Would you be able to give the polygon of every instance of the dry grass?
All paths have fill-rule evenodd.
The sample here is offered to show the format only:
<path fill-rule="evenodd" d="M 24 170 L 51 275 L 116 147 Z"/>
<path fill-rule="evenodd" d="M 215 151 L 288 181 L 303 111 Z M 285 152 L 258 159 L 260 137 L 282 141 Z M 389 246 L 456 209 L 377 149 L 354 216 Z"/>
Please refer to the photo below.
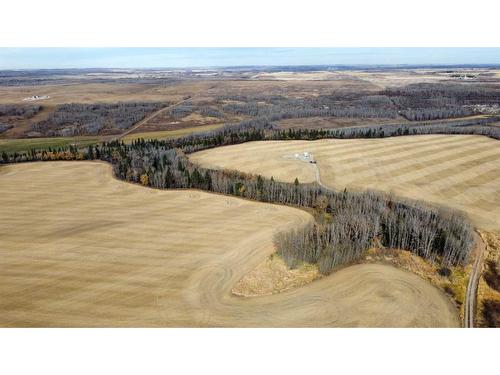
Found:
<path fill-rule="evenodd" d="M 360 190 L 371 189 L 394 193 L 399 196 L 445 205 L 466 212 L 477 227 L 489 230 L 500 230 L 500 143 L 496 140 L 480 136 L 456 135 L 424 135 L 375 139 L 330 140 L 308 141 L 272 141 L 254 142 L 208 150 L 190 155 L 193 161 L 208 167 L 235 169 L 274 178 L 278 180 L 293 182 L 296 177 L 302 182 L 312 182 L 316 180 L 314 165 L 297 160 L 292 155 L 306 151 L 313 153 L 318 166 L 323 184 L 336 189 Z"/>
<path fill-rule="evenodd" d="M 436 74 L 436 71 L 414 70 L 391 70 L 389 71 L 350 71 L 346 72 L 348 76 L 366 81 L 376 86 L 381 89 L 384 89 L 388 87 L 396 87 L 420 83 L 433 83 L 451 79 L 448 76 L 440 74 Z"/>
<path fill-rule="evenodd" d="M 88 145 L 97 143 L 104 138 L 103 137 L 87 136 L 83 136 L 79 137 L 56 137 L 17 139 L 0 139 L 0 153 L 4 151 L 8 153 L 21 152 L 26 152 L 32 149 L 42 150 L 52 148 L 66 147 L 70 145 L 76 145 L 79 147 L 84 147 Z"/>
<path fill-rule="evenodd" d="M 210 87 L 211 83 L 206 81 L 186 82 L 167 84 L 137 83 L 76 83 L 49 85 L 19 86 L 14 87 L 6 86 L 0 87 L 0 103 L 16 103 L 23 104 L 22 98 L 34 95 L 50 95 L 49 99 L 41 101 L 40 104 L 44 106 L 51 106 L 66 103 L 87 103 L 106 102 L 111 103 L 121 101 L 162 101 L 162 100 L 175 102 L 180 100 L 187 95 L 193 95 L 202 90 L 206 90 Z"/>
<path fill-rule="evenodd" d="M 250 78 L 260 80 L 267 80 L 290 81 L 312 81 L 335 80 L 339 80 L 344 79 L 346 75 L 342 73 L 338 72 L 326 71 L 302 72 L 282 72 L 262 72 L 255 75 Z"/>
<path fill-rule="evenodd" d="M 261 263 L 253 270 L 236 283 L 232 290 L 235 295 L 247 297 L 251 297 L 269 295 L 283 292 L 288 290 L 306 285 L 322 276 L 319 271 L 317 265 L 307 264 L 305 263 L 294 269 L 289 269 L 283 260 L 278 254 L 274 253 Z"/>
<path fill-rule="evenodd" d="M 458 326 L 456 309 L 440 291 L 416 275 L 385 265 L 360 265 L 349 267 L 301 288 L 274 295 L 248 299 L 232 296 L 231 288 L 273 252 L 272 237 L 275 231 L 303 224 L 312 218 L 306 212 L 292 208 L 254 202 L 196 191 L 160 191 L 125 183 L 112 178 L 109 164 L 87 162 L 47 162 L 4 166 L 0 171 L 0 326 L 275 326 Z"/>
<path fill-rule="evenodd" d="M 480 327 L 500 327 L 500 294 L 500 235 L 492 232 L 481 231 L 480 233 L 486 245 L 486 252 L 484 256 L 483 271 L 478 286 L 478 295 L 477 322 Z M 493 306 L 497 306 L 496 312 Z"/>
<path fill-rule="evenodd" d="M 210 125 L 206 125 L 190 127 L 183 128 L 174 130 L 160 131 L 144 132 L 132 133 L 128 135 L 123 138 L 124 142 L 131 142 L 136 139 L 140 138 L 147 139 L 164 139 L 180 137 L 200 132 L 211 131 L 220 128 L 225 124 L 212 124 Z"/>

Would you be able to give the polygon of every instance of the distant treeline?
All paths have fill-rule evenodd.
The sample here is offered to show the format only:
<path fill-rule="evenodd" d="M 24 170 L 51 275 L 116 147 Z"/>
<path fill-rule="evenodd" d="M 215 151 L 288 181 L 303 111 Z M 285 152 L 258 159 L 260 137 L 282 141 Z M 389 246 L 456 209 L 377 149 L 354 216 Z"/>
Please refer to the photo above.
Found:
<path fill-rule="evenodd" d="M 39 112 L 43 108 L 39 105 L 26 105 L 4 104 L 0 104 L 0 117 L 19 117 L 23 118 L 28 119 L 32 117 Z"/>
<path fill-rule="evenodd" d="M 377 104 L 367 105 L 361 100 L 357 101 L 345 100 L 340 102 L 334 98 L 326 96 L 311 98 L 297 99 L 272 96 L 274 97 L 267 97 L 265 102 L 256 100 L 256 98 L 249 98 L 245 103 L 230 103 L 223 106 L 224 112 L 240 115 L 244 115 L 258 117 L 266 117 L 271 121 L 294 118 L 321 117 L 338 117 L 361 118 L 396 118 L 398 115 L 398 111 L 388 98 L 383 97 L 377 101 Z"/>
<path fill-rule="evenodd" d="M 223 105 L 223 111 L 230 113 L 258 117 L 265 116 L 271 121 L 293 118 L 320 117 L 379 118 L 396 118 L 400 115 L 411 121 L 422 121 L 461 117 L 473 115 L 475 111 L 471 106 L 478 105 L 500 105 L 500 89 L 496 86 L 489 86 L 470 84 L 433 84 L 415 84 L 406 86 L 402 88 L 386 89 L 377 93 L 369 92 L 361 92 L 341 91 L 315 97 L 299 98 L 292 98 L 276 95 L 258 95 L 248 96 L 227 94 L 217 98 L 218 102 Z"/>
<path fill-rule="evenodd" d="M 436 103 L 437 107 L 443 105 L 443 101 L 448 101 L 448 105 L 494 104 L 500 103 L 500 90 L 497 85 L 489 85 L 470 83 L 417 83 L 398 88 L 392 88 L 382 91 L 381 94 L 393 97 L 397 97 L 404 98 L 409 106 L 422 106 L 417 103 Z"/>
<path fill-rule="evenodd" d="M 0 134 L 12 128 L 14 126 L 12 125 L 0 123 Z"/>
<path fill-rule="evenodd" d="M 31 130 L 39 133 L 44 136 L 65 136 L 94 135 L 100 133 L 107 133 L 112 134 L 128 128 L 148 115 L 164 107 L 167 103 L 159 102 L 122 102 L 118 103 L 77 104 L 77 103 L 59 105 L 56 109 L 47 119 L 32 125 Z"/>

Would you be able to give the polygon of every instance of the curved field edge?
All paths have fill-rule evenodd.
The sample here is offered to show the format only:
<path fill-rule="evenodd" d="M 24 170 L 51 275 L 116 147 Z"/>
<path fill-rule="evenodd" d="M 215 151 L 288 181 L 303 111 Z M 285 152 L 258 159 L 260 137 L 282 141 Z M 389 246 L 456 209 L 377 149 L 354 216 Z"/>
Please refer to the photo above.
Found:
<path fill-rule="evenodd" d="M 249 300 L 231 296 L 230 290 L 237 280 L 272 252 L 272 235 L 278 226 L 300 225 L 311 219 L 308 214 L 300 210 L 190 190 L 175 191 L 147 189 L 111 178 L 111 166 L 100 163 L 78 162 L 16 164 L 1 168 L 0 191 L 3 210 L 0 218 L 2 227 L 0 302 L 2 326 L 264 326 L 458 326 L 457 311 L 442 293 L 419 277 L 392 267 L 380 265 L 362 265 L 350 267 L 304 287 L 276 295 Z"/>
<path fill-rule="evenodd" d="M 337 190 L 359 191 L 367 189 L 392 193 L 405 198 L 425 201 L 432 204 L 448 206 L 466 213 L 475 225 L 486 230 L 500 230 L 500 207 L 497 203 L 500 198 L 500 149 L 496 140 L 482 136 L 470 135 L 413 135 L 379 139 L 353 139 L 305 141 L 258 141 L 206 150 L 190 154 L 190 160 L 205 168 L 229 169 L 256 174 L 282 181 L 291 182 L 296 178 L 301 182 L 317 182 Z M 304 152 L 312 153 L 317 165 L 305 162 L 295 156 Z M 319 171 L 319 177 L 316 173 L 316 165 Z"/>

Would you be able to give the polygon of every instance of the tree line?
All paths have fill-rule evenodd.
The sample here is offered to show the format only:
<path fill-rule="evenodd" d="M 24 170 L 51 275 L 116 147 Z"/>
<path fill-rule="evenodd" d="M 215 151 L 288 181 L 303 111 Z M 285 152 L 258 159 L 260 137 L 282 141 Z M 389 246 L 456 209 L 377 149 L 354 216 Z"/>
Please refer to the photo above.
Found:
<path fill-rule="evenodd" d="M 0 134 L 12 128 L 13 126 L 14 125 L 0 123 Z"/>
<path fill-rule="evenodd" d="M 32 117 L 39 112 L 43 108 L 39 105 L 26 105 L 4 104 L 0 104 L 0 117 L 14 116 L 28 119 Z"/>
<path fill-rule="evenodd" d="M 247 121 L 234 128 L 228 127 L 216 132 L 164 141 L 156 140 L 137 140 L 131 144 L 115 141 L 95 146 L 91 145 L 85 150 L 80 150 L 75 146 L 39 152 L 34 150 L 26 154 L 2 155 L 3 162 L 31 160 L 67 160 L 96 159 L 111 162 L 117 178 L 155 188 L 194 188 L 266 202 L 316 209 L 318 219 L 308 226 L 276 235 L 276 246 L 288 265 L 292 267 L 300 261 L 318 263 L 321 272 L 328 273 L 337 266 L 357 259 L 376 241 L 388 247 L 407 249 L 427 259 L 441 262 L 444 266 L 465 263 L 473 244 L 472 227 L 464 217 L 457 213 L 429 207 L 421 203 L 400 201 L 384 195 L 371 192 L 360 193 L 331 191 L 314 184 L 300 184 L 298 180 L 292 184 L 234 171 L 201 168 L 191 162 L 185 154 L 199 149 L 263 139 L 273 139 L 284 134 L 262 119 L 263 122 Z M 332 135 L 309 131 L 295 132 L 291 130 L 289 134 L 307 139 Z"/>
<path fill-rule="evenodd" d="M 222 105 L 225 112 L 241 115 L 254 116 L 266 116 L 272 121 L 291 118 L 322 117 L 381 118 L 396 118 L 400 115 L 411 121 L 418 121 L 435 120 L 469 116 L 475 113 L 471 105 L 482 104 L 491 105 L 500 103 L 500 90 L 494 86 L 459 84 L 451 84 L 414 84 L 399 88 L 382 90 L 376 93 L 368 92 L 333 92 L 332 94 L 306 98 L 293 98 L 276 95 L 223 95 L 217 98 L 217 102 Z"/>
<path fill-rule="evenodd" d="M 293 268 L 301 262 L 318 264 L 320 272 L 328 274 L 337 266 L 353 262 L 361 258 L 370 247 L 382 245 L 389 248 L 409 250 L 426 259 L 440 263 L 444 267 L 456 264 L 464 264 L 474 243 L 472 229 L 466 218 L 456 212 L 431 208 L 422 203 L 414 202 L 410 204 L 396 201 L 389 197 L 373 193 L 354 194 L 345 192 L 341 197 L 331 197 L 326 202 L 326 212 L 332 212 L 333 219 L 327 222 L 316 221 L 301 228 L 284 231 L 276 235 L 274 241 L 277 250 L 288 266 Z"/>
<path fill-rule="evenodd" d="M 444 100 L 448 99 L 453 105 L 488 104 L 498 104 L 500 101 L 500 90 L 497 85 L 492 85 L 465 83 L 418 83 L 408 85 L 403 87 L 391 88 L 382 91 L 381 94 L 393 97 L 398 97 L 403 98 L 412 106 L 417 105 L 412 103 L 418 103 L 424 101 L 431 104 L 433 103 L 440 104 L 435 100 Z"/>
<path fill-rule="evenodd" d="M 31 130 L 39 133 L 44 136 L 64 136 L 87 135 L 95 135 L 101 133 L 113 134 L 121 130 L 127 129 L 135 123 L 141 120 L 149 114 L 160 109 L 166 105 L 166 103 L 160 102 L 121 102 L 117 103 L 107 103 L 85 104 L 75 103 L 59 105 L 53 113 L 51 113 L 47 119 L 31 125 Z"/>

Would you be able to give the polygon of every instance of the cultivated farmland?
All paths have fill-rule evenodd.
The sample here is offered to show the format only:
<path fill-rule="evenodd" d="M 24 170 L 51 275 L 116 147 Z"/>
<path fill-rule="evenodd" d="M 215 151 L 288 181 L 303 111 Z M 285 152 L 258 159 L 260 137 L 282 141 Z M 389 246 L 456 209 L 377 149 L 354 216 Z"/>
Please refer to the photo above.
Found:
<path fill-rule="evenodd" d="M 349 267 L 306 286 L 276 295 L 254 298 L 239 298 L 231 294 L 231 288 L 247 273 L 273 252 L 272 237 L 276 231 L 308 222 L 312 218 L 306 212 L 293 208 L 254 202 L 192 190 L 160 191 L 125 183 L 112 178 L 110 166 L 104 163 L 82 162 L 47 162 L 4 166 L 0 168 L 0 319 L 0 326 L 349 326 L 458 326 L 457 311 L 443 293 L 415 275 L 386 265 L 366 264 Z"/>
<path fill-rule="evenodd" d="M 321 183 L 331 188 L 354 190 L 371 189 L 394 193 L 399 196 L 449 206 L 466 212 L 477 227 L 490 230 L 500 230 L 500 147 L 500 143 L 496 140 L 480 136 L 458 135 L 423 135 L 377 139 L 323 140 L 315 141 L 276 141 L 254 142 L 202 151 L 191 155 L 191 160 L 206 167 L 233 169 L 261 175 L 279 180 L 291 182 L 297 177 L 301 183 L 317 181 L 317 167 Z M 308 163 L 294 156 L 305 152 L 311 152 L 317 164 Z"/>

